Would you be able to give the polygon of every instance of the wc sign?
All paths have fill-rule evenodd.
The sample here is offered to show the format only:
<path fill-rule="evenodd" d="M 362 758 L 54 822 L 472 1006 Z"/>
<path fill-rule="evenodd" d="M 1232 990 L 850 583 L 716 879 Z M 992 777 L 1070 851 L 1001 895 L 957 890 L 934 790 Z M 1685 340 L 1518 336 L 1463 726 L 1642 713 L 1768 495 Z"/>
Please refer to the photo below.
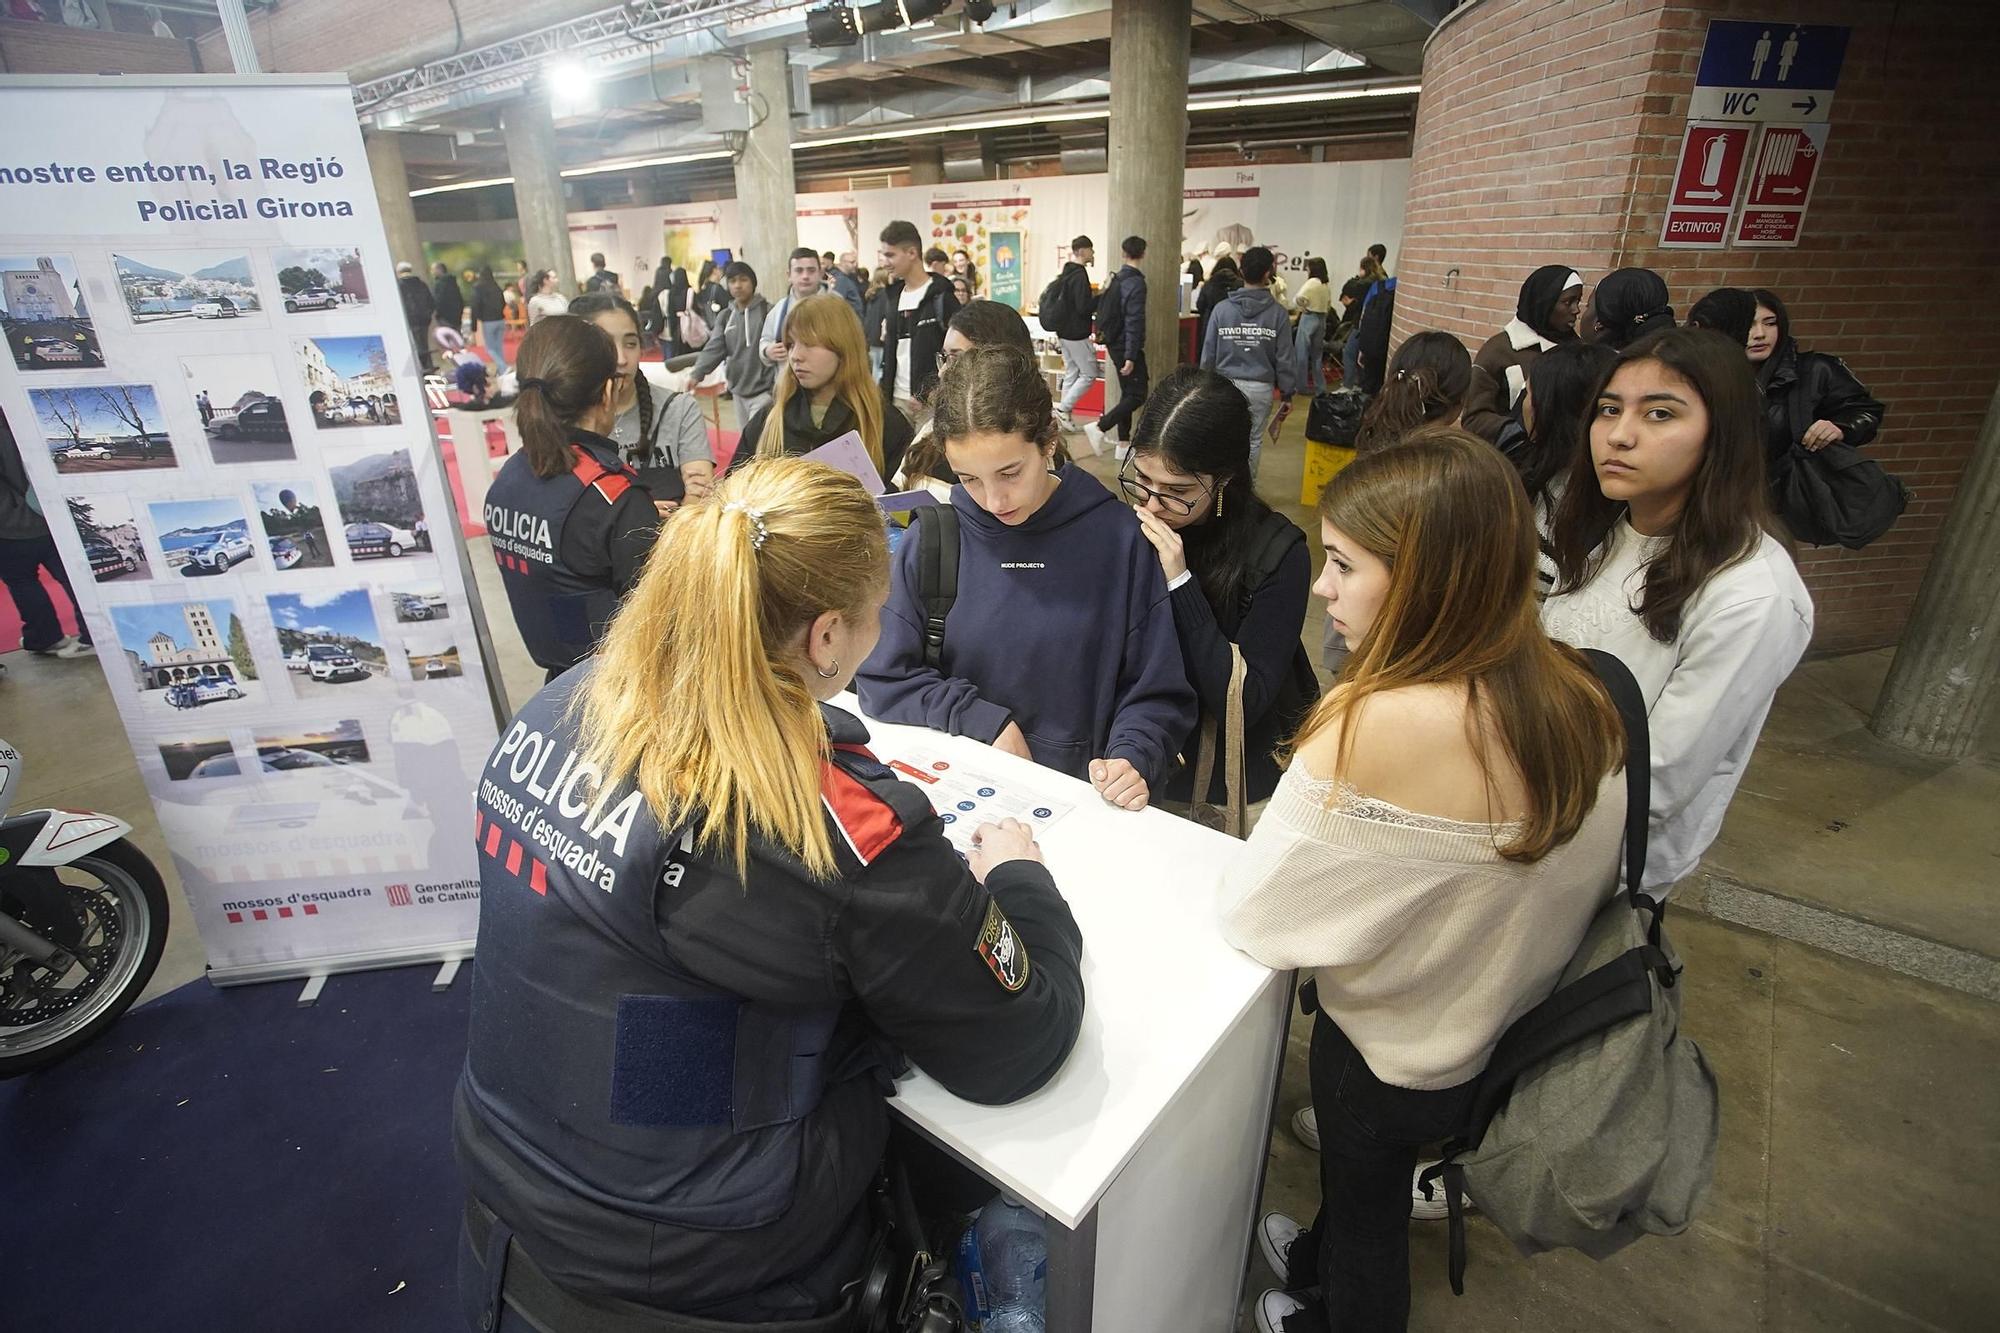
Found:
<path fill-rule="evenodd" d="M 1827 122 L 1850 33 L 1848 27 L 1780 21 L 1710 21 L 1688 114 L 1691 120 L 1800 123 Z"/>
<path fill-rule="evenodd" d="M 1740 124 L 1690 122 L 1686 129 L 1660 239 L 1664 248 L 1722 248 L 1728 243 L 1731 219 L 1737 202 L 1744 163 L 1753 127 Z"/>

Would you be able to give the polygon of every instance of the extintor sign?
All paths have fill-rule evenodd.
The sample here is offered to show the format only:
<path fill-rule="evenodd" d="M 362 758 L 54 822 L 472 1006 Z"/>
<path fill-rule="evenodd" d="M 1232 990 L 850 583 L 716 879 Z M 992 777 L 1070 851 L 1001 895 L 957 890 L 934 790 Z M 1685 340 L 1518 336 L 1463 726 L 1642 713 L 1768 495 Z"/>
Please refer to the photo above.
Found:
<path fill-rule="evenodd" d="M 1738 199 L 1742 170 L 1752 128 L 1744 125 L 1692 122 L 1687 125 L 1660 240 L 1665 248 L 1722 248 L 1728 243 L 1730 222 Z"/>

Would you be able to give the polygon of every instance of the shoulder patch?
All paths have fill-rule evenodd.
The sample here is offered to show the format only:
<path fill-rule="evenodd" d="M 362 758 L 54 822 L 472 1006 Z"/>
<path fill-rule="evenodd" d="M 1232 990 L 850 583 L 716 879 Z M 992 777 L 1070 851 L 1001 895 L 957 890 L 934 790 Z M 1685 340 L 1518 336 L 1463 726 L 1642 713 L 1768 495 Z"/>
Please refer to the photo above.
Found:
<path fill-rule="evenodd" d="M 824 805 L 852 853 L 863 866 L 867 866 L 900 838 L 904 830 L 903 820 L 894 807 L 860 780 L 835 763 L 827 762 L 822 765 L 822 797 Z"/>
<path fill-rule="evenodd" d="M 991 900 L 975 949 L 1003 988 L 1010 993 L 1017 993 L 1025 987 L 1030 975 L 1031 964 L 1024 944 L 996 900 Z"/>

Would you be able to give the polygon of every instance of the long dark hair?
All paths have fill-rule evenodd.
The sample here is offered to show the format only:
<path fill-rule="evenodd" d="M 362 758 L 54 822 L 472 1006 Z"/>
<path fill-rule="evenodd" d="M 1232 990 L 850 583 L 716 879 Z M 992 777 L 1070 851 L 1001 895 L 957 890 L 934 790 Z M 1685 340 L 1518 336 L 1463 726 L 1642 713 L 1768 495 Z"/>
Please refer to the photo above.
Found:
<path fill-rule="evenodd" d="M 1181 531 L 1188 563 L 1218 619 L 1231 624 L 1244 600 L 1252 538 L 1271 508 L 1256 494 L 1249 464 L 1250 409 L 1244 394 L 1218 372 L 1182 365 L 1152 390 L 1138 419 L 1131 447 L 1132 454 L 1158 453 L 1174 472 L 1215 478 L 1206 513 Z"/>
<path fill-rule="evenodd" d="M 1315 278 L 1324 283 L 1330 282 L 1328 269 L 1325 259 L 1321 257 L 1315 256 L 1305 259 L 1305 270 L 1309 279 Z"/>
<path fill-rule="evenodd" d="M 1020 313 L 1003 303 L 978 298 L 965 304 L 949 323 L 949 330 L 957 332 L 978 348 L 1009 348 L 1033 359 L 1033 340 Z M 934 414 L 932 430 L 914 439 L 905 452 L 902 468 L 903 476 L 914 484 L 917 478 L 932 476 L 947 480 L 953 475 L 944 452 L 945 436 Z M 1069 453 L 1059 438 L 1051 466 L 1059 467 L 1069 461 Z M 931 391 L 931 404 L 936 405 L 945 382 L 942 373 Z"/>
<path fill-rule="evenodd" d="M 1635 610 L 1654 639 L 1670 643 L 1678 634 L 1684 609 L 1713 574 L 1753 554 L 1774 523 L 1768 507 L 1765 469 L 1764 418 L 1761 396 L 1741 347 L 1721 334 L 1702 329 L 1668 328 L 1625 349 L 1593 394 L 1593 405 L 1620 368 L 1643 361 L 1655 361 L 1687 382 L 1703 402 L 1709 417 L 1709 432 L 1683 508 L 1665 550 L 1646 565 L 1644 590 Z M 1556 595 L 1572 592 L 1590 581 L 1602 563 L 1604 543 L 1626 507 L 1601 493 L 1592 449 L 1585 448 L 1574 459 L 1551 525 L 1550 542 L 1558 572 Z"/>
<path fill-rule="evenodd" d="M 1588 429 L 1596 398 L 1618 361 L 1617 354 L 1603 344 L 1580 341 L 1566 342 L 1537 356 L 1527 367 L 1526 378 L 1534 418 L 1527 448 L 1514 459 L 1531 499 L 1541 499 L 1553 478 L 1569 473 L 1578 457 L 1588 454 Z"/>
<path fill-rule="evenodd" d="M 635 367 L 634 379 L 639 413 L 639 439 L 627 449 L 628 461 L 643 466 L 652 466 L 659 423 L 654 418 L 651 384 L 642 367 Z M 619 296 L 606 292 L 593 292 L 576 298 L 570 304 L 568 313 L 594 321 L 597 316 L 616 311 L 630 318 L 635 331 L 644 337 L 644 326 L 634 306 Z"/>
<path fill-rule="evenodd" d="M 1049 387 L 1034 357 L 1010 345 L 995 345 L 970 348 L 944 367 L 933 395 L 933 435 L 940 446 L 979 433 L 1022 436 L 1047 451 L 1058 443 Z"/>
<path fill-rule="evenodd" d="M 1472 360 L 1464 345 L 1451 334 L 1434 330 L 1414 334 L 1401 345 L 1389 363 L 1383 389 L 1370 404 L 1357 431 L 1356 452 L 1367 453 L 1387 447 L 1424 424 L 1450 423 L 1456 416 L 1471 382 Z"/>
<path fill-rule="evenodd" d="M 616 377 L 618 355 L 611 335 L 589 320 L 572 314 L 547 316 L 532 327 L 518 348 L 519 395 L 515 408 L 517 425 L 531 466 L 538 477 L 556 477 L 571 469 L 569 444 L 580 417 L 601 400 L 606 385 Z"/>

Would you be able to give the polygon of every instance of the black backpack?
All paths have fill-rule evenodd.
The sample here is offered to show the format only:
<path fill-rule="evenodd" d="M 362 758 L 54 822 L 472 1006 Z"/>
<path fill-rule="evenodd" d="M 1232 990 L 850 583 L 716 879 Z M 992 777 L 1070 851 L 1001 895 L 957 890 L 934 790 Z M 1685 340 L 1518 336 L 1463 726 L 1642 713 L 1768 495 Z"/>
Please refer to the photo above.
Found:
<path fill-rule="evenodd" d="M 1095 330 L 1100 340 L 1108 345 L 1118 342 L 1124 330 L 1124 314 L 1122 302 L 1116 294 L 1123 279 L 1123 268 L 1106 282 L 1097 302 L 1094 315 Z"/>
<path fill-rule="evenodd" d="M 1073 323 L 1075 313 L 1066 298 L 1067 297 L 1066 274 L 1053 279 L 1042 292 L 1038 301 L 1037 318 L 1047 332 L 1060 336 L 1062 328 Z"/>
<path fill-rule="evenodd" d="M 946 619 L 957 594 L 960 551 L 958 515 L 951 504 L 919 506 L 912 515 L 911 524 L 917 531 L 919 594 L 925 616 L 923 657 L 924 665 L 941 672 Z"/>

